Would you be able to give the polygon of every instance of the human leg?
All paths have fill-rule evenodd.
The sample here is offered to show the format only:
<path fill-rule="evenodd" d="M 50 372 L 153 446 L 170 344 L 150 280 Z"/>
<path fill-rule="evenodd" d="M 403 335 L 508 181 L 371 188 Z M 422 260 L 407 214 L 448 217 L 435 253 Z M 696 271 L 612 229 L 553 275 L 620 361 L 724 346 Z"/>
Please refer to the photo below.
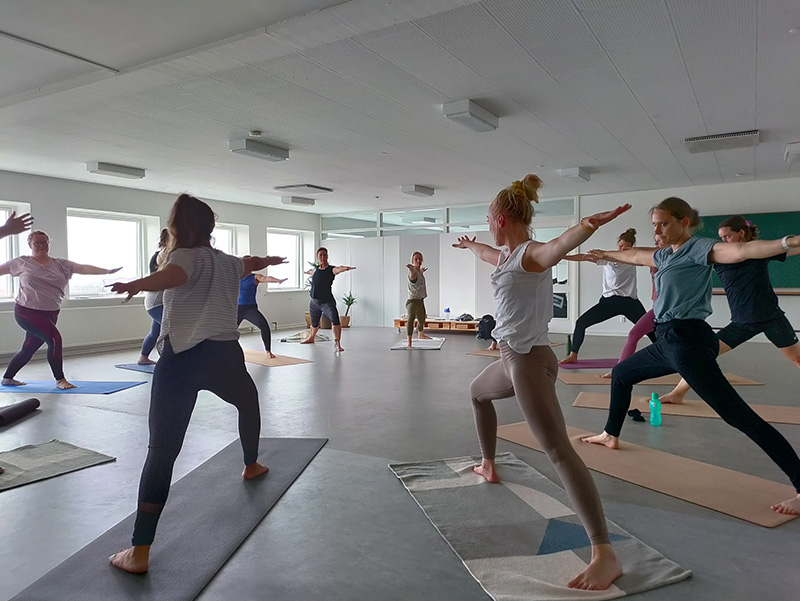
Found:
<path fill-rule="evenodd" d="M 424 333 L 424 327 L 427 316 L 426 307 L 425 309 L 424 299 L 419 299 L 419 315 L 417 323 L 418 339 L 430 339 L 432 338 Z"/>
<path fill-rule="evenodd" d="M 139 364 L 145 365 L 155 363 L 149 357 L 156 345 L 161 329 L 161 323 L 163 315 L 163 304 L 146 310 L 152 321 L 151 326 L 151 330 L 144 339 L 142 346 L 141 355 L 138 361 Z"/>
<path fill-rule="evenodd" d="M 777 319 L 769 322 L 764 329 L 764 332 L 767 337 L 796 367 L 800 368 L 800 343 L 796 334 L 792 326 L 784 315 Z"/>
<path fill-rule="evenodd" d="M 315 299 L 311 299 L 309 305 L 309 314 L 311 325 L 310 332 L 310 336 L 301 342 L 301 344 L 307 344 L 314 343 L 316 335 L 319 330 L 319 324 L 322 313 L 321 304 Z"/>
<path fill-rule="evenodd" d="M 626 342 L 623 348 L 618 362 L 622 362 L 635 352 L 639 340 L 654 329 L 655 325 L 654 311 L 651 309 L 644 314 L 634 325 L 627 336 Z M 603 378 L 611 378 L 611 372 L 602 375 Z"/>
<path fill-rule="evenodd" d="M 492 401 L 497 399 L 508 398 L 514 395 L 514 389 L 511 380 L 506 371 L 502 361 L 495 361 L 484 369 L 472 382 L 470 386 L 470 394 L 472 402 L 474 418 L 482 457 L 482 464 L 474 468 L 475 472 L 483 476 L 490 482 L 499 482 L 494 463 L 496 450 L 497 430 L 497 417 Z"/>
<path fill-rule="evenodd" d="M 12 384 L 17 381 L 13 378 L 19 370 L 30 361 L 34 354 L 43 344 L 47 344 L 47 359 L 57 383 L 57 387 L 64 389 L 75 387 L 64 378 L 63 364 L 62 337 L 56 326 L 59 311 L 42 311 L 31 309 L 15 304 L 14 312 L 16 321 L 26 332 L 26 337 L 22 348 L 12 359 L 3 378 L 4 385 Z"/>
<path fill-rule="evenodd" d="M 321 311 L 330 319 L 334 336 L 334 351 L 337 353 L 345 351 L 341 345 L 341 331 L 342 329 L 339 315 L 335 300 L 331 300 L 321 304 Z"/>
<path fill-rule="evenodd" d="M 578 318 L 572 338 L 572 349 L 568 357 L 560 361 L 560 363 L 573 363 L 578 361 L 578 354 L 585 338 L 585 330 L 592 326 L 603 322 L 620 313 L 618 308 L 613 301 L 613 297 L 601 297 L 600 301 L 594 306 L 589 309 Z"/>
<path fill-rule="evenodd" d="M 412 345 L 412 336 L 414 329 L 414 322 L 417 317 L 418 303 L 415 302 L 415 299 L 408 299 L 405 305 L 407 317 L 406 330 L 408 345 L 410 348 Z"/>
<path fill-rule="evenodd" d="M 239 305 L 237 319 L 241 316 L 238 323 L 241 323 L 242 320 L 246 320 L 256 326 L 260 331 L 263 344 L 267 353 L 270 357 L 274 358 L 274 355 L 271 351 L 271 331 L 268 322 L 263 314 L 259 310 L 257 305 Z"/>

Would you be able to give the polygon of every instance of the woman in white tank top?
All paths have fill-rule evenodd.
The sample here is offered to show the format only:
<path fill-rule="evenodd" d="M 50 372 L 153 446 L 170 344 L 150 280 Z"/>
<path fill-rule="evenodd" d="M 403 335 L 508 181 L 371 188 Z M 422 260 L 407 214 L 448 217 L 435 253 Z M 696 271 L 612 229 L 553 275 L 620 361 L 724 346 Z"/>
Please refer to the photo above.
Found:
<path fill-rule="evenodd" d="M 495 244 L 507 247 L 502 251 L 463 235 L 453 247 L 470 249 L 481 260 L 496 266 L 491 278 L 497 305 L 497 324 L 492 334 L 499 343 L 502 358 L 485 369 L 471 384 L 471 395 L 483 462 L 472 469 L 490 482 L 500 482 L 495 462 L 497 419 L 492 400 L 515 396 L 530 428 L 556 469 L 592 544 L 591 560 L 585 568 L 567 583 L 568 587 L 589 590 L 606 590 L 623 572 L 611 546 L 599 495 L 590 474 L 571 444 L 555 391 L 555 380 L 559 365 L 548 343 L 548 323 L 552 317 L 552 268 L 569 252 L 587 240 L 596 229 L 631 208 L 627 205 L 582 219 L 580 223 L 546 244 L 531 240 L 530 226 L 541 180 L 531 173 L 499 193 L 489 207 L 488 221 Z"/>

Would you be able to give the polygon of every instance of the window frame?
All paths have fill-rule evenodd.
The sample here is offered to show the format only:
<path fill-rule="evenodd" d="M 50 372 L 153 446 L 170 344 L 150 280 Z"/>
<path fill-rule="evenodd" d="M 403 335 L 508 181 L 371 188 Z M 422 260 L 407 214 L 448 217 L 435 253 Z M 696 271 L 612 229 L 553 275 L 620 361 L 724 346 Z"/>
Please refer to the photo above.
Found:
<path fill-rule="evenodd" d="M 308 262 L 316 259 L 316 232 L 309 230 L 304 230 L 291 228 L 273 227 L 267 227 L 265 232 L 266 252 L 267 256 L 277 254 L 271 250 L 269 240 L 271 234 L 291 235 L 296 236 L 297 259 L 296 274 L 298 283 L 297 287 L 282 287 L 283 284 L 267 283 L 267 293 L 301 292 L 307 289 L 306 283 L 307 277 L 305 273 Z M 289 265 L 292 263 L 292 257 L 286 257 Z"/>

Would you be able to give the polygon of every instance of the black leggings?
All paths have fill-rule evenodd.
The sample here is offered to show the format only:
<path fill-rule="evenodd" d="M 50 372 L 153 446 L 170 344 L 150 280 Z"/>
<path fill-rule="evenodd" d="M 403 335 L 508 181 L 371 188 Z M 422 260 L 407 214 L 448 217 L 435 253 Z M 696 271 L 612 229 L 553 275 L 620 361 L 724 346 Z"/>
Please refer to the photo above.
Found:
<path fill-rule="evenodd" d="M 271 352 L 271 331 L 267 320 L 259 310 L 257 305 L 239 305 L 237 312 L 237 327 L 244 320 L 248 321 L 259 328 L 266 352 Z"/>
<path fill-rule="evenodd" d="M 633 385 L 647 379 L 675 373 L 679 373 L 697 393 L 725 422 L 741 431 L 758 445 L 778 466 L 789 478 L 796 490 L 800 493 L 800 460 L 792 447 L 781 433 L 755 413 L 743 400 L 724 376 L 716 360 L 719 348 L 719 341 L 709 325 L 704 320 L 674 320 L 656 325 L 657 342 L 639 351 L 615 366 L 612 371 L 611 402 L 605 433 L 618 437 L 630 405 Z"/>
<path fill-rule="evenodd" d="M 245 367 L 243 351 L 237 341 L 217 341 L 205 340 L 188 350 L 175 354 L 167 337 L 153 376 L 149 417 L 149 446 L 139 485 L 138 506 L 132 541 L 133 545 L 148 545 L 153 542 L 160 514 L 167 500 L 174 464 L 181 449 L 199 391 L 208 390 L 238 409 L 238 426 L 244 464 L 249 465 L 257 461 L 260 430 L 260 415 L 258 391 Z"/>
<path fill-rule="evenodd" d="M 571 351 L 577 354 L 585 338 L 585 329 L 619 315 L 625 316 L 634 325 L 646 312 L 641 302 L 636 298 L 621 296 L 601 297 L 599 302 L 580 316 L 577 321 L 572 340 Z M 655 336 L 651 333 L 647 334 L 651 341 L 655 341 Z"/>
<path fill-rule="evenodd" d="M 15 321 L 26 331 L 26 336 L 21 349 L 11 360 L 3 377 L 9 379 L 13 379 L 19 370 L 29 362 L 35 353 L 43 344 L 47 343 L 47 359 L 56 380 L 64 379 L 63 362 L 62 337 L 56 326 L 59 311 L 44 311 L 27 308 L 15 303 L 14 308 Z"/>

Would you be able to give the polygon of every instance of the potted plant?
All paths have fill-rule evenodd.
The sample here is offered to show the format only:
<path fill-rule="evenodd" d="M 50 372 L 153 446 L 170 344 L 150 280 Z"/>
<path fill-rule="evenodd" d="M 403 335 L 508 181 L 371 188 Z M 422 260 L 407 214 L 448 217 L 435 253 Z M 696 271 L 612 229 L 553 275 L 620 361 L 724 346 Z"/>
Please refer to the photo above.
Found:
<path fill-rule="evenodd" d="M 343 297 L 343 301 L 346 306 L 346 310 L 344 315 L 340 317 L 341 325 L 346 328 L 350 326 L 350 320 L 349 311 L 352 306 L 357 302 L 357 298 L 352 294 L 351 290 L 347 295 Z"/>

